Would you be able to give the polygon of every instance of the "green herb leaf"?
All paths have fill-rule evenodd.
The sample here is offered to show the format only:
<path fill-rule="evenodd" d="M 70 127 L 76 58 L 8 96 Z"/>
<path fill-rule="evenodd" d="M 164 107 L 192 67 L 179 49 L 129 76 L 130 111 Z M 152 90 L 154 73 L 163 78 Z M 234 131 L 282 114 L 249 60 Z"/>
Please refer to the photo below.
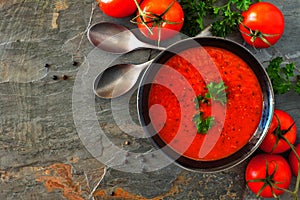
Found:
<path fill-rule="evenodd" d="M 202 95 L 198 95 L 194 100 L 196 110 L 197 109 L 201 108 L 200 107 L 200 104 L 203 103 L 209 104 L 209 100 L 203 96 Z"/>
<path fill-rule="evenodd" d="M 293 87 L 294 91 L 298 94 L 300 95 L 300 79 L 298 79 L 296 83 Z"/>
<path fill-rule="evenodd" d="M 207 87 L 208 91 L 205 96 L 205 98 L 211 99 L 215 101 L 219 101 L 222 105 L 225 105 L 227 101 L 227 97 L 226 92 L 227 86 L 225 86 L 224 81 L 220 81 L 219 83 L 214 82 L 210 82 L 206 87 Z"/>
<path fill-rule="evenodd" d="M 211 116 L 206 118 L 203 117 L 203 112 L 198 112 L 200 113 L 195 114 L 193 118 L 193 120 L 195 123 L 197 130 L 197 132 L 202 134 L 206 134 L 209 129 L 214 125 L 214 117 Z"/>
<path fill-rule="evenodd" d="M 253 3 L 252 2 L 251 0 L 241 0 L 243 1 L 239 0 L 232 0 L 232 2 L 236 4 L 237 9 L 242 10 L 240 11 L 244 11 L 248 10 L 249 6 Z"/>
<path fill-rule="evenodd" d="M 211 9 L 210 6 L 213 2 L 215 0 L 205 0 L 201 1 L 197 0 L 181 0 L 180 3 L 181 4 L 184 11 L 185 17 L 185 22 L 183 27 L 182 30 L 183 33 L 189 36 L 193 36 L 198 35 L 200 31 L 204 29 L 203 20 L 205 16 L 209 13 Z"/>
<path fill-rule="evenodd" d="M 294 75 L 294 70 L 295 64 L 293 63 L 289 63 L 291 64 L 286 64 L 286 67 L 283 68 L 283 71 L 286 76 L 286 78 L 293 77 Z"/>
<path fill-rule="evenodd" d="M 220 3 L 216 0 L 181 0 L 180 2 L 183 8 L 185 15 L 185 23 L 182 32 L 190 36 L 194 36 L 198 34 L 204 27 L 203 23 L 207 17 L 208 21 L 212 21 L 212 31 L 213 35 L 218 36 L 224 37 L 228 34 L 238 29 L 238 25 L 242 20 L 241 12 L 247 10 L 251 4 L 261 0 L 228 0 L 225 5 L 219 6 Z"/>
<path fill-rule="evenodd" d="M 286 66 L 282 66 L 283 58 L 281 57 L 277 57 L 273 59 L 272 59 L 266 69 L 267 72 L 272 84 L 273 88 L 275 94 L 282 94 L 286 93 L 292 89 L 297 93 L 300 95 L 300 80 L 298 80 L 294 85 L 291 79 L 295 77 L 295 72 L 294 74 L 295 69 L 297 69 L 294 63 L 290 63 L 285 65 Z"/>
<path fill-rule="evenodd" d="M 240 21 L 242 21 L 242 17 L 240 13 L 225 11 L 223 15 L 223 19 L 219 21 L 214 22 L 212 25 L 212 33 L 217 36 L 224 37 L 229 34 L 236 30 Z"/>
<path fill-rule="evenodd" d="M 208 91 L 204 96 L 200 95 L 199 95 L 194 99 L 195 107 L 198 111 L 200 109 L 201 103 L 204 103 L 209 105 L 210 100 L 216 101 L 220 101 L 223 105 L 225 105 L 227 101 L 226 91 L 225 91 L 227 87 L 224 83 L 225 82 L 221 81 L 218 83 L 214 82 L 210 82 L 206 87 Z M 206 134 L 209 129 L 215 124 L 214 118 L 215 117 L 211 116 L 204 118 L 203 116 L 204 112 L 200 111 L 198 113 L 194 115 L 193 120 L 197 129 L 197 132 L 202 134 Z"/>

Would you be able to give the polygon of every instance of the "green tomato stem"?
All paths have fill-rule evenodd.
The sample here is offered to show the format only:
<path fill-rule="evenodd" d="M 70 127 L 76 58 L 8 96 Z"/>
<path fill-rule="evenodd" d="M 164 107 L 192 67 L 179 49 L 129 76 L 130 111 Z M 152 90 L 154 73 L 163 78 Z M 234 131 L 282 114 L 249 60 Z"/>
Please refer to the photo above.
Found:
<path fill-rule="evenodd" d="M 294 191 L 291 192 L 291 193 L 293 196 L 295 200 L 298 199 L 297 194 L 299 189 L 300 183 L 300 158 L 295 149 L 295 146 L 287 139 L 285 139 L 287 138 L 283 136 L 282 138 L 283 138 L 285 142 L 287 142 L 290 147 L 292 151 L 295 155 L 298 161 L 298 175 L 296 181 L 295 188 L 294 186 Z"/>
<path fill-rule="evenodd" d="M 138 0 L 134 0 L 134 1 L 139 12 L 139 13 L 143 13 L 142 9 L 140 7 L 138 2 L 136 1 Z"/>

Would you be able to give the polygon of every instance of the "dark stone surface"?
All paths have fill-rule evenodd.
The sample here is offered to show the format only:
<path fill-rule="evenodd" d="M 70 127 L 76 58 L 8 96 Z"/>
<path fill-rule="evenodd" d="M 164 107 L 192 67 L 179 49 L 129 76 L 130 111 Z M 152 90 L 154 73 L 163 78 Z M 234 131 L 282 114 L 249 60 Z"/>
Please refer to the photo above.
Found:
<path fill-rule="evenodd" d="M 87 68 L 87 61 L 94 48 L 89 43 L 86 36 L 87 28 L 93 23 L 103 21 L 110 21 L 119 23 L 131 28 L 136 27 L 128 22 L 130 18 L 122 19 L 113 19 L 102 14 L 93 0 L 48 0 L 44 1 L 30 0 L 0 0 L 0 189 L 0 199 L 116 199 L 130 199 L 254 199 L 253 195 L 246 189 L 243 175 L 245 168 L 245 162 L 227 171 L 210 174 L 195 173 L 184 170 L 173 164 L 157 171 L 141 173 L 124 173 L 108 167 L 93 157 L 83 144 L 74 121 L 74 84 L 78 74 Z M 273 1 L 283 12 L 286 22 L 285 32 L 282 38 L 275 46 L 265 50 L 257 50 L 247 46 L 263 63 L 278 55 L 282 56 L 288 61 L 300 63 L 299 35 L 300 31 L 300 5 L 299 0 L 282 1 L 277 0 Z M 133 152 L 146 152 L 153 148 L 148 141 L 125 134 L 115 122 L 111 110 L 111 101 L 95 98 L 95 105 L 96 114 L 99 125 L 117 146 Z M 277 108 L 283 109 L 290 113 L 296 121 L 298 127 L 300 127 L 300 97 L 292 92 L 286 95 L 276 96 L 275 104 Z M 145 61 L 154 52 L 147 50 L 125 55 L 115 62 L 131 61 L 137 63 Z M 130 103 L 130 113 L 136 123 L 137 116 L 134 93 Z M 242 43 L 240 35 L 231 35 L 232 39 Z M 62 75 L 67 75 L 69 79 L 63 80 Z M 72 65 L 74 61 L 78 62 L 77 66 Z M 53 80 L 53 75 L 57 76 L 57 80 Z M 128 124 L 127 129 L 131 128 L 132 124 Z"/>

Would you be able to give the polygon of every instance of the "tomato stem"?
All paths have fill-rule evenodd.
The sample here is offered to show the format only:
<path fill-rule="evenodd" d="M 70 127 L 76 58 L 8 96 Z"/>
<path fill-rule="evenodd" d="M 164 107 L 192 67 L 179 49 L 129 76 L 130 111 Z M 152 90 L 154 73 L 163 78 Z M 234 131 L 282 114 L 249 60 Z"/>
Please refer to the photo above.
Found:
<path fill-rule="evenodd" d="M 298 167 L 298 175 L 296 181 L 295 188 L 293 192 L 294 194 L 293 195 L 295 200 L 298 199 L 298 195 L 297 197 L 299 187 L 300 185 L 300 167 Z M 300 166 L 300 161 L 299 159 L 298 162 L 299 165 L 297 166 Z"/>
<path fill-rule="evenodd" d="M 282 189 L 283 191 L 291 193 L 294 198 L 294 199 L 298 199 L 298 198 L 297 194 L 299 189 L 300 183 L 300 157 L 297 153 L 294 145 L 283 135 L 281 135 L 281 137 L 290 147 L 292 151 L 296 157 L 298 161 L 298 175 L 297 177 L 295 186 L 294 191 L 286 190 Z M 285 133 L 289 131 L 295 123 L 295 121 L 286 131 Z M 278 119 L 279 121 L 278 117 L 275 115 L 277 117 L 277 121 Z M 280 122 L 278 121 L 279 123 L 280 126 Z"/>
<path fill-rule="evenodd" d="M 138 0 L 134 0 L 135 3 L 138 10 L 139 15 L 138 15 L 131 20 L 129 20 L 133 23 L 137 23 L 134 21 L 138 18 L 140 18 L 142 22 L 143 26 L 144 24 L 145 26 L 151 35 L 153 34 L 152 30 L 149 27 L 144 20 L 144 17 L 148 17 L 148 19 L 150 15 L 151 17 L 150 13 L 145 12 L 144 13 L 140 7 L 138 2 L 136 1 Z"/>
<path fill-rule="evenodd" d="M 283 130 L 281 130 L 281 124 L 279 118 L 276 114 L 276 112 L 274 115 L 278 123 L 278 125 L 274 131 L 273 132 L 274 136 L 275 134 L 276 140 L 276 141 L 270 153 L 273 153 L 277 146 L 280 140 L 283 139 L 284 141 L 288 141 L 287 143 L 290 147 L 290 142 L 283 136 L 287 133 L 288 133 L 295 124 L 295 122 L 291 124 L 288 128 L 289 129 Z"/>
<path fill-rule="evenodd" d="M 298 196 L 297 196 L 300 184 L 300 157 L 297 153 L 294 145 L 287 139 L 283 136 L 284 141 L 287 142 L 290 147 L 292 151 L 295 155 L 298 161 L 298 175 L 296 181 L 295 188 L 294 186 L 294 191 L 290 193 L 293 195 L 294 199 L 298 199 Z"/>
<path fill-rule="evenodd" d="M 269 163 L 270 162 L 266 161 L 266 173 L 265 178 L 249 180 L 248 182 L 262 182 L 264 183 L 262 187 L 259 190 L 256 195 L 257 198 L 259 198 L 264 189 L 269 186 L 271 190 L 272 194 L 274 198 L 277 198 L 277 194 L 276 196 L 274 189 L 279 189 L 279 187 L 276 187 L 276 183 L 278 183 L 274 181 L 274 177 L 278 169 L 278 166 L 276 162 L 275 168 L 271 174 L 269 174 Z"/>
<path fill-rule="evenodd" d="M 158 45 L 159 45 L 161 38 L 161 32 L 162 25 L 163 23 L 172 24 L 179 24 L 183 22 L 174 22 L 166 20 L 163 18 L 169 11 L 176 1 L 177 0 L 172 1 L 164 11 L 163 13 L 158 15 L 158 14 L 150 12 L 144 12 L 139 5 L 137 1 L 138 0 L 134 0 L 138 10 L 138 15 L 134 17 L 134 18 L 130 20 L 132 23 L 139 24 L 143 24 L 146 28 L 148 30 L 149 34 L 153 35 L 154 34 L 152 30 L 156 25 L 158 28 Z M 137 17 L 141 19 L 141 22 L 136 22 Z M 151 24 L 151 27 L 149 27 L 149 24 Z M 144 19 L 149 19 L 151 20 L 146 20 Z"/>
<path fill-rule="evenodd" d="M 140 7 L 138 2 L 136 1 L 138 0 L 134 0 L 135 3 L 139 13 L 143 13 L 143 12 Z"/>
<path fill-rule="evenodd" d="M 240 31 L 241 33 L 246 35 L 252 38 L 250 40 L 253 44 L 257 38 L 261 39 L 264 43 L 268 45 L 269 47 L 273 45 L 265 38 L 270 37 L 274 37 L 280 35 L 278 34 L 269 34 L 263 33 L 259 30 L 253 30 L 245 25 L 246 24 L 241 23 L 242 26 L 250 32 L 248 33 L 241 31 Z"/>
<path fill-rule="evenodd" d="M 283 136 L 282 135 L 282 139 L 284 139 L 285 143 L 286 141 L 295 155 L 298 161 L 300 162 L 300 157 L 297 153 L 295 147 L 288 139 Z"/>

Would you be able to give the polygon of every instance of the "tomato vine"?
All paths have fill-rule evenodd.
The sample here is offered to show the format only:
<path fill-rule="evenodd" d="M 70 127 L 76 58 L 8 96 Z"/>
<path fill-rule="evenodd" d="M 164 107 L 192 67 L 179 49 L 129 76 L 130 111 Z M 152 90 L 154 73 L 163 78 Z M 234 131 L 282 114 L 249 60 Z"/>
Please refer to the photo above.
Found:
<path fill-rule="evenodd" d="M 285 135 L 280 133 L 280 139 L 284 140 L 288 145 L 291 149 L 290 155 L 292 152 L 296 159 L 298 164 L 298 168 L 297 170 L 298 172 L 295 185 L 293 189 L 289 189 L 288 187 L 284 188 L 279 186 L 280 182 L 276 181 L 275 180 L 275 174 L 278 173 L 282 175 L 279 176 L 284 176 L 280 173 L 286 173 L 281 170 L 276 169 L 279 166 L 275 166 L 275 170 L 270 173 L 269 172 L 269 165 L 267 161 L 266 162 L 265 169 L 263 169 L 267 172 L 265 173 L 265 177 L 252 179 L 248 179 L 246 178 L 248 186 L 254 193 L 255 189 L 255 188 L 252 187 L 260 187 L 258 186 L 249 185 L 251 183 L 263 183 L 261 187 L 258 190 L 258 192 L 255 192 L 257 197 L 265 197 L 266 193 L 262 194 L 264 190 L 268 187 L 270 188 L 271 194 L 272 197 L 279 199 L 279 197 L 278 196 L 282 194 L 282 192 L 285 192 L 289 194 L 296 200 L 298 199 L 298 194 L 300 183 L 300 157 L 299 152 L 296 151 L 296 147 L 295 146 Z M 269 156 L 276 155 L 281 155 L 279 154 L 274 154 L 270 153 L 272 154 L 257 154 L 260 156 L 265 155 Z M 254 165 L 250 161 L 248 164 L 247 169 Z M 258 172 L 251 172 L 253 174 L 260 173 Z M 295 126 L 294 122 L 290 127 Z M 248 170 L 248 173 L 246 169 L 246 177 L 249 172 Z M 277 159 L 274 159 L 274 163 L 275 161 Z M 279 191 L 281 191 L 281 192 L 279 195 Z M 291 161 L 289 164 L 291 165 Z M 276 192 L 274 191 L 277 190 Z"/>
<path fill-rule="evenodd" d="M 296 153 L 295 146 L 291 143 L 290 142 L 290 141 L 283 136 L 282 139 L 287 143 L 288 143 L 291 148 L 292 151 L 295 155 L 298 161 L 298 174 L 296 179 L 296 183 L 293 191 L 289 190 L 281 189 L 284 191 L 292 195 L 295 200 L 299 199 L 298 198 L 298 193 L 300 185 L 300 155 L 298 155 L 297 151 Z"/>
<path fill-rule="evenodd" d="M 138 10 L 137 15 L 130 21 L 135 24 L 136 24 L 143 35 L 152 40 L 158 41 L 159 46 L 160 41 L 168 39 L 176 35 L 181 29 L 183 25 L 184 21 L 184 14 L 181 5 L 175 0 L 145 0 L 140 4 L 138 4 L 137 0 L 134 1 Z"/>

